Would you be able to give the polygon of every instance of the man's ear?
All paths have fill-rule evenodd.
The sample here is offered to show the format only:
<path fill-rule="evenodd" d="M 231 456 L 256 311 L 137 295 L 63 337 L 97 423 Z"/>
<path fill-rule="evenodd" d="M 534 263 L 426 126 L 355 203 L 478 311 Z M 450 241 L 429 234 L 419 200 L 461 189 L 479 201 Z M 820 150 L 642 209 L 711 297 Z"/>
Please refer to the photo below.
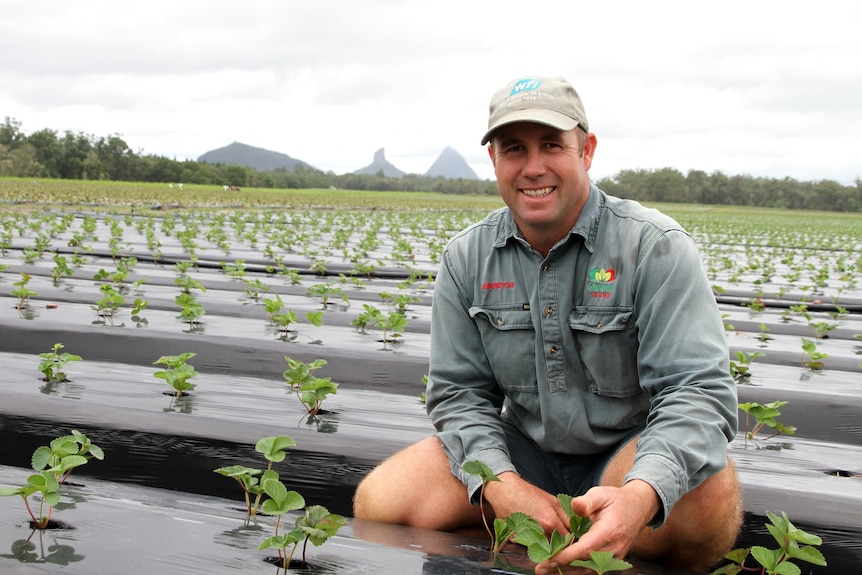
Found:
<path fill-rule="evenodd" d="M 584 160 L 584 166 L 585 170 L 589 170 L 592 162 L 593 158 L 597 145 L 597 139 L 594 133 L 589 133 L 586 138 L 584 145 L 584 150 L 583 154 Z"/>
<path fill-rule="evenodd" d="M 491 160 L 493 166 L 496 167 L 496 160 L 493 146 L 494 145 L 489 143 L 487 147 L 488 153 Z"/>

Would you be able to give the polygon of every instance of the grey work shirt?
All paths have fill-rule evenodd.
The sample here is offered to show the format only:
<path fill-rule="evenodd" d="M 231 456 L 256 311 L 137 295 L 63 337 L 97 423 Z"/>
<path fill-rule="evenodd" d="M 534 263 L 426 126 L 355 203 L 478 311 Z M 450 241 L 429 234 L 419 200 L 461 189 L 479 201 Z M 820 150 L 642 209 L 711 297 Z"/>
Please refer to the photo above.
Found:
<path fill-rule="evenodd" d="M 460 470 L 465 461 L 481 460 L 497 474 L 515 470 L 508 455 L 501 418 L 508 420 L 546 451 L 575 455 L 602 452 L 614 448 L 634 431 L 641 430 L 634 465 L 625 480 L 642 479 L 654 487 L 663 507 L 651 525 L 660 525 L 678 498 L 726 465 L 726 446 L 737 430 L 737 394 L 728 369 L 729 359 L 722 321 L 693 239 L 671 218 L 634 202 L 611 197 L 592 185 L 586 205 L 571 232 L 543 258 L 522 239 L 509 209 L 501 208 L 455 236 L 446 248 L 435 285 L 427 409 L 454 470 L 473 499 L 482 481 Z"/>

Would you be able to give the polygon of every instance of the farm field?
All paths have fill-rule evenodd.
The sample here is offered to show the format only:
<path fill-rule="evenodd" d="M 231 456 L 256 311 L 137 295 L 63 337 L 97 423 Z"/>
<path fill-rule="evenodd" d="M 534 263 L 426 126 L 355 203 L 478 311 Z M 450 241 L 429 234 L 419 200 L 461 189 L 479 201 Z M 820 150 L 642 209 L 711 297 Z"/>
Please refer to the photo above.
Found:
<path fill-rule="evenodd" d="M 0 180 L 0 333 L 0 438 L 5 446 L 0 463 L 0 485 L 22 484 L 34 448 L 78 428 L 105 450 L 105 461 L 92 461 L 72 475 L 79 483 L 57 509 L 57 518 L 83 527 L 30 535 L 20 497 L 0 497 L 0 567 L 13 573 L 99 573 L 132 566 L 132 557 L 103 553 L 102 548 L 137 540 L 141 573 L 272 569 L 256 546 L 271 533 L 271 521 L 244 527 L 241 492 L 235 481 L 212 472 L 223 465 L 263 466 L 253 447 L 259 438 L 283 434 L 297 440 L 277 469 L 286 485 L 333 512 L 349 516 L 352 493 L 362 476 L 384 457 L 432 432 L 420 398 L 427 367 L 433 278 L 448 237 L 501 204 L 498 199 L 388 193 L 253 190 L 233 193 L 187 186 L 181 192 L 154 185 Z M 681 221 L 696 239 L 724 318 L 741 403 L 781 402 L 779 422 L 797 431 L 772 437 L 768 427 L 747 439 L 754 422 L 741 412 L 739 435 L 730 446 L 745 488 L 746 525 L 740 546 L 773 544 L 764 526 L 766 512 L 786 513 L 794 523 L 822 537 L 827 567 L 803 564 L 803 573 L 847 573 L 862 562 L 862 286 L 862 216 L 674 205 L 660 208 Z M 510 551 L 503 567 L 488 562 L 487 540 L 416 530 L 402 530 L 353 522 L 331 542 L 308 552 L 320 573 L 421 573 L 532 572 L 523 553 Z M 285 381 L 286 357 L 306 364 L 325 359 L 316 374 L 338 384 L 337 393 L 324 397 L 319 414 L 312 417 Z M 172 397 L 166 381 L 153 376 L 158 358 L 188 353 L 197 372 L 185 397 Z M 83 359 L 66 364 L 67 381 L 40 381 L 39 356 L 57 345 Z M 626 573 L 669 573 L 639 563 Z"/>

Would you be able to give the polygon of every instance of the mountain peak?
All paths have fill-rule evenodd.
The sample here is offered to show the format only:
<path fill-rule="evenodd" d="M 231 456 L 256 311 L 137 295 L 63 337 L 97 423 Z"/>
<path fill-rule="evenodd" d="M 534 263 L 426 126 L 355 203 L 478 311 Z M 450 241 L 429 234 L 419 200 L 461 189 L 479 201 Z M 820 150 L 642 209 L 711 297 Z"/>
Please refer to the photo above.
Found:
<path fill-rule="evenodd" d="M 480 179 L 479 177 L 462 156 L 451 146 L 447 145 L 442 151 L 435 161 L 425 174 L 425 176 L 433 177 L 438 176 L 455 179 Z"/>
<path fill-rule="evenodd" d="M 272 171 L 278 169 L 294 170 L 298 167 L 312 167 L 305 162 L 294 158 L 288 155 L 244 144 L 235 141 L 226 146 L 206 152 L 196 160 L 200 162 L 215 164 L 236 165 L 247 167 L 262 171 Z"/>
<path fill-rule="evenodd" d="M 372 163 L 358 170 L 354 171 L 355 174 L 369 174 L 373 175 L 382 171 L 383 175 L 387 177 L 393 177 L 398 178 L 404 176 L 405 173 L 386 160 L 384 148 L 379 148 L 374 154 Z"/>

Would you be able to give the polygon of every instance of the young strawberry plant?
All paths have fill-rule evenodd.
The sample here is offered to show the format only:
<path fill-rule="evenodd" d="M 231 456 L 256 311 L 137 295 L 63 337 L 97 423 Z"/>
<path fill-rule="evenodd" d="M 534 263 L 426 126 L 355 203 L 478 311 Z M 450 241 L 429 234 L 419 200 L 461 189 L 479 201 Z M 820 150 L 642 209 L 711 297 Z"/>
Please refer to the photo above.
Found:
<path fill-rule="evenodd" d="M 298 544 L 303 538 L 304 534 L 300 529 L 296 528 L 286 533 L 279 534 L 282 517 L 285 513 L 305 507 L 305 499 L 297 491 L 288 491 L 284 484 L 276 478 L 262 479 L 262 489 L 269 498 L 263 503 L 262 510 L 266 513 L 277 517 L 273 535 L 262 542 L 257 549 L 261 550 L 271 548 L 277 549 L 279 554 L 279 563 L 286 571 L 290 566 L 292 558 Z M 287 552 L 287 547 L 292 545 L 291 550 Z"/>
<path fill-rule="evenodd" d="M 180 317 L 184 322 L 188 323 L 190 329 L 194 329 L 202 323 L 201 319 L 205 313 L 203 305 L 199 303 L 192 294 L 182 293 L 175 298 L 175 302 L 180 308 Z"/>
<path fill-rule="evenodd" d="M 278 295 L 273 299 L 267 299 L 263 300 L 265 310 L 267 314 L 269 323 L 276 327 L 280 335 L 280 339 L 284 341 L 296 341 L 297 335 L 295 330 L 290 329 L 290 325 L 295 325 L 299 323 L 299 318 L 297 314 L 291 310 L 281 311 L 284 307 L 284 303 Z M 311 311 L 306 314 L 307 321 L 315 326 L 320 327 L 323 322 L 323 311 Z"/>
<path fill-rule="evenodd" d="M 181 293 L 192 295 L 194 289 L 202 292 L 207 292 L 206 288 L 197 280 L 185 273 L 182 273 L 174 279 L 174 283 L 181 289 Z M 181 261 L 176 264 L 180 265 Z"/>
<path fill-rule="evenodd" d="M 370 304 L 363 304 L 364 311 L 351 321 L 351 325 L 355 327 L 358 333 L 363 334 L 367 334 L 366 328 L 373 326 L 376 322 L 378 317 L 380 317 L 380 312 L 377 308 Z"/>
<path fill-rule="evenodd" d="M 23 498 L 34 529 L 44 529 L 49 527 L 53 508 L 60 500 L 59 490 L 74 468 L 86 464 L 91 458 L 104 459 L 104 452 L 79 431 L 73 430 L 72 435 L 59 437 L 51 441 L 49 445 L 40 447 L 35 450 L 32 457 L 32 467 L 37 473 L 29 475 L 25 485 L 20 487 L 0 488 L 0 496 L 10 496 L 17 495 Z M 33 511 L 29 497 L 39 493 L 39 503 L 38 514 Z"/>
<path fill-rule="evenodd" d="M 330 378 L 320 378 L 313 376 L 312 372 L 327 364 L 325 359 L 317 359 L 310 363 L 306 363 L 286 357 L 285 358 L 290 367 L 282 373 L 289 386 L 295 393 L 309 415 L 314 416 L 319 413 L 322 403 L 328 395 L 337 393 L 338 384 L 332 382 Z"/>
<path fill-rule="evenodd" d="M 141 312 L 148 307 L 149 302 L 137 297 L 131 307 L 131 320 L 135 322 L 137 327 L 145 327 L 149 323 L 147 319 L 141 315 Z"/>
<path fill-rule="evenodd" d="M 775 401 L 764 405 L 754 402 L 741 403 L 737 406 L 746 413 L 746 445 L 748 440 L 754 440 L 757 433 L 765 427 L 775 430 L 773 434 L 765 438 L 767 440 L 780 434 L 791 435 L 795 433 L 797 428 L 794 426 L 786 426 L 776 420 L 780 414 L 779 408 L 789 403 L 785 401 Z M 750 424 L 750 417 L 754 417 L 756 421 L 752 427 Z"/>
<path fill-rule="evenodd" d="M 264 514 L 276 517 L 274 533 L 260 544 L 259 549 L 276 548 L 279 552 L 279 565 L 286 570 L 290 567 L 294 553 L 299 543 L 303 542 L 302 558 L 300 567 L 306 567 L 306 552 L 308 541 L 317 546 L 322 545 L 342 527 L 347 524 L 347 520 L 342 516 L 330 513 L 326 508 L 318 505 L 306 507 L 304 514 L 296 518 L 294 529 L 286 533 L 279 533 L 284 514 L 305 507 L 305 499 L 297 492 L 288 490 L 279 479 L 279 475 L 273 468 L 273 464 L 281 462 L 286 458 L 285 448 L 295 446 L 295 441 L 288 436 L 270 436 L 258 441 L 254 449 L 268 460 L 267 469 L 262 471 L 238 465 L 219 468 L 213 471 L 224 476 L 233 478 L 239 483 L 244 493 L 249 518 L 256 519 L 259 510 Z M 267 498 L 260 503 L 265 493 Z M 290 552 L 286 549 L 291 546 Z"/>
<path fill-rule="evenodd" d="M 259 302 L 263 293 L 268 292 L 270 288 L 261 280 L 257 278 L 253 278 L 243 277 L 241 280 L 244 286 L 243 291 L 250 300 L 254 302 Z"/>
<path fill-rule="evenodd" d="M 803 359 L 802 360 L 803 366 L 808 368 L 813 371 L 820 371 L 824 369 L 825 363 L 821 360 L 828 358 L 828 354 L 821 352 L 817 350 L 817 345 L 814 341 L 802 338 Z"/>
<path fill-rule="evenodd" d="M 489 482 L 500 481 L 487 465 L 479 461 L 467 461 L 463 466 L 464 472 L 477 476 L 482 480 L 482 484 L 479 498 L 480 510 L 486 529 L 491 537 L 491 552 L 496 555 L 510 540 L 525 546 L 530 560 L 539 563 L 549 559 L 587 533 L 592 524 L 590 518 L 578 516 L 572 509 L 572 496 L 565 494 L 557 494 L 557 500 L 569 519 L 568 531 L 565 535 L 555 531 L 548 538 L 539 522 L 525 513 L 516 512 L 506 517 L 495 519 L 493 533 L 488 525 L 483 505 L 485 487 Z M 570 565 L 591 569 L 600 575 L 609 571 L 621 571 L 633 567 L 630 563 L 614 558 L 612 553 L 592 551 L 590 559 L 573 561 Z M 562 573 L 561 569 L 557 566 L 557 572 Z"/>
<path fill-rule="evenodd" d="M 337 297 L 341 300 L 343 306 L 349 306 L 349 299 L 342 288 L 332 283 L 315 283 L 307 289 L 307 293 L 310 297 L 319 299 L 323 309 L 327 309 L 329 305 L 334 304 L 333 299 Z"/>
<path fill-rule="evenodd" d="M 340 515 L 330 513 L 327 508 L 319 505 L 306 507 L 304 515 L 297 517 L 294 529 L 283 535 L 277 535 L 278 526 L 276 526 L 276 534 L 262 542 L 258 549 L 277 548 L 281 559 L 280 563 L 283 569 L 287 570 L 290 566 L 294 554 L 299 542 L 303 541 L 302 556 L 300 568 L 305 568 L 307 564 L 306 550 L 309 542 L 316 546 L 321 546 L 341 528 L 347 524 L 347 519 Z M 267 480 L 264 487 L 267 493 L 272 498 L 263 503 L 265 508 L 272 501 L 271 511 L 291 510 L 301 508 L 304 504 L 304 500 L 296 492 L 288 491 L 278 480 Z M 291 552 L 287 553 L 286 548 L 292 544 Z M 283 499 L 276 500 L 275 496 L 281 497 L 283 494 Z M 282 516 L 279 512 L 279 521 Z"/>
<path fill-rule="evenodd" d="M 55 264 L 51 271 L 51 277 L 55 286 L 59 285 L 60 280 L 64 277 L 73 275 L 74 271 L 72 267 L 70 266 L 66 257 L 56 252 L 52 258 Z"/>
<path fill-rule="evenodd" d="M 485 528 L 491 538 L 491 545 L 492 553 L 497 553 L 508 541 L 512 534 L 511 530 L 505 531 L 506 521 L 501 519 L 495 520 L 493 533 L 488 523 L 484 507 L 484 493 L 486 485 L 490 482 L 499 482 L 500 480 L 486 464 L 477 460 L 472 460 L 464 463 L 462 467 L 465 472 L 479 477 L 482 481 L 479 497 L 480 514 L 481 514 Z"/>
<path fill-rule="evenodd" d="M 267 321 L 274 324 L 273 317 L 283 309 L 284 305 L 283 301 L 277 293 L 274 299 L 264 299 L 263 301 L 264 309 L 266 313 L 267 317 Z"/>
<path fill-rule="evenodd" d="M 825 558 L 815 546 L 822 544 L 821 537 L 806 532 L 792 524 L 785 512 L 780 517 L 767 511 L 770 522 L 766 527 L 780 547 L 772 550 L 762 546 L 735 549 L 724 556 L 730 563 L 711 572 L 711 575 L 736 575 L 744 571 L 757 575 L 800 575 L 801 569 L 791 561 L 798 560 L 821 566 L 827 566 Z M 746 561 L 750 556 L 757 562 L 757 566 L 746 566 Z"/>
<path fill-rule="evenodd" d="M 38 368 L 43 375 L 42 380 L 49 383 L 58 383 L 67 381 L 67 374 L 62 371 L 68 361 L 82 361 L 80 356 L 67 353 L 58 353 L 64 347 L 62 343 L 57 343 L 53 346 L 52 351 L 39 354 L 41 361 Z"/>
<path fill-rule="evenodd" d="M 760 326 L 760 332 L 757 337 L 760 342 L 759 347 L 764 348 L 768 346 L 768 342 L 774 338 L 768 334 L 769 328 L 766 324 L 762 323 L 761 322 Z"/>
<path fill-rule="evenodd" d="M 164 365 L 167 369 L 153 373 L 153 376 L 165 380 L 174 391 L 176 397 L 181 398 L 184 392 L 194 389 L 195 385 L 188 381 L 198 373 L 193 366 L 185 363 L 197 354 L 190 352 L 186 352 L 179 355 L 173 356 L 163 356 L 154 362 L 154 365 Z"/>
<path fill-rule="evenodd" d="M 839 324 L 822 321 L 820 322 L 809 322 L 809 326 L 815 333 L 815 337 L 818 339 L 823 339 L 828 337 L 828 333 L 837 328 Z"/>
<path fill-rule="evenodd" d="M 96 311 L 99 323 L 106 323 L 114 326 L 114 320 L 120 309 L 125 303 L 125 299 L 123 295 L 117 291 L 113 284 L 102 284 L 99 289 L 104 296 L 91 308 Z"/>
<path fill-rule="evenodd" d="M 749 355 L 742 351 L 736 351 L 735 355 L 737 359 L 736 361 L 730 359 L 730 373 L 735 381 L 738 383 L 746 382 L 751 376 L 750 365 L 756 358 L 764 356 L 765 354 L 761 352 L 754 352 Z"/>
<path fill-rule="evenodd" d="M 213 471 L 221 475 L 235 479 L 239 484 L 244 493 L 248 517 L 256 517 L 264 491 L 262 483 L 269 479 L 278 479 L 278 473 L 273 470 L 273 464 L 283 461 L 286 456 L 285 449 L 296 445 L 295 441 L 291 438 L 286 436 L 271 436 L 259 440 L 255 446 L 255 451 L 262 454 L 268 462 L 266 470 L 262 471 L 257 469 L 236 465 L 218 468 Z"/>
<path fill-rule="evenodd" d="M 406 317 L 397 311 L 392 311 L 388 316 L 379 318 L 377 323 L 383 331 L 383 337 L 382 341 L 384 345 L 384 349 L 391 349 L 391 344 L 399 341 L 402 335 L 400 332 L 406 328 L 408 324 Z"/>
<path fill-rule="evenodd" d="M 15 286 L 10 292 L 10 296 L 17 298 L 16 309 L 20 312 L 28 306 L 30 298 L 38 295 L 38 293 L 26 287 L 33 277 L 28 274 L 20 271 L 21 278 L 19 281 L 13 282 L 13 286 Z"/>

